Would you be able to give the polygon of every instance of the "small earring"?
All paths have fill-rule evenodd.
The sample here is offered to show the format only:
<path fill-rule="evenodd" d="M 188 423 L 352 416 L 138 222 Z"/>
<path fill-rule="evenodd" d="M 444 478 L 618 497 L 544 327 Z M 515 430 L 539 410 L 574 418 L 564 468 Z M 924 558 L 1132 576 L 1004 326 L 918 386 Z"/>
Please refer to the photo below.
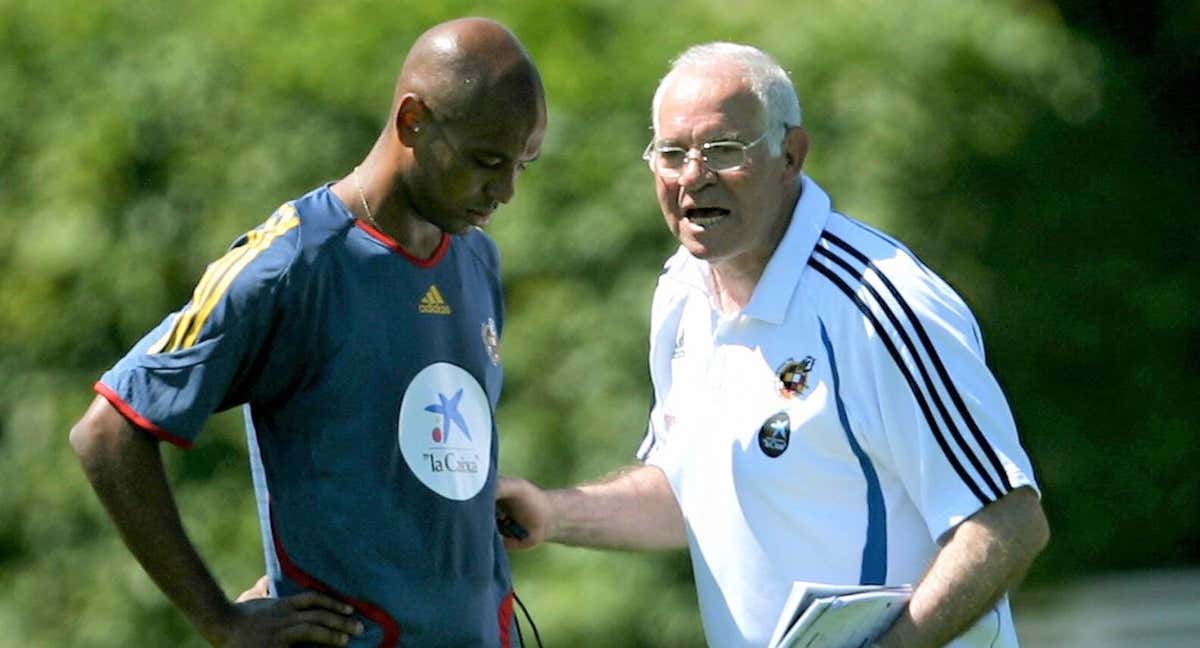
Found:
<path fill-rule="evenodd" d="M 420 132 L 420 127 L 418 126 L 414 126 L 413 128 L 412 126 L 412 131 L 415 133 Z"/>

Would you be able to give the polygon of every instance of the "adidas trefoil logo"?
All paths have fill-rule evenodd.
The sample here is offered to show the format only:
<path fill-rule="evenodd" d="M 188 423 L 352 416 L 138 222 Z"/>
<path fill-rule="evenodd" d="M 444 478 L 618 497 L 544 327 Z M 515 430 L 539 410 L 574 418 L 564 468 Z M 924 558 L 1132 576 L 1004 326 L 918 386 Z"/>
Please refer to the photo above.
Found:
<path fill-rule="evenodd" d="M 431 285 L 419 303 L 419 313 L 432 314 L 447 315 L 451 314 L 451 308 L 445 301 L 436 284 Z"/>

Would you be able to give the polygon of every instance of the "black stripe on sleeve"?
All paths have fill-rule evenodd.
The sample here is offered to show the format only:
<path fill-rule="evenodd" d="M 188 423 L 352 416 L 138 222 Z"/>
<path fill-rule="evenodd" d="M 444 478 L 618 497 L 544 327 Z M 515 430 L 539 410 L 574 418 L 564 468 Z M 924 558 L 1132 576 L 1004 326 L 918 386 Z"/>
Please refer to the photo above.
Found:
<path fill-rule="evenodd" d="M 816 257 L 812 256 L 808 261 L 808 265 L 826 277 L 848 297 L 868 319 L 878 332 L 880 338 L 908 384 L 926 420 L 934 434 L 934 438 L 954 470 L 963 482 L 984 506 L 992 501 L 968 473 L 948 444 L 935 421 L 932 413 L 911 372 L 903 361 L 894 343 L 886 333 L 881 323 L 872 311 L 862 300 L 852 288 L 831 269 L 817 262 Z"/>
<path fill-rule="evenodd" d="M 895 286 L 879 268 L 864 254 L 840 238 L 826 231 L 822 233 L 822 238 L 830 241 L 844 250 L 872 270 L 899 304 L 910 321 L 944 385 L 951 399 L 979 447 L 983 450 L 989 462 L 1001 479 L 1006 493 L 1014 489 L 1006 471 L 990 443 L 980 429 L 963 400 L 925 329 L 916 315 Z"/>
<path fill-rule="evenodd" d="M 953 439 L 991 492 L 997 498 L 1003 494 L 966 441 L 951 416 L 912 340 L 905 328 L 901 325 L 892 308 L 887 304 L 874 286 L 867 282 L 863 272 L 855 269 L 849 262 L 823 247 L 817 246 L 816 252 L 834 262 L 870 292 L 878 306 L 899 335 L 900 339 L 911 355 L 933 404 Z M 929 423 L 935 434 L 944 435 L 944 431 L 936 425 L 936 421 L 930 418 Z M 882 336 L 887 336 L 885 331 L 876 327 Z"/>

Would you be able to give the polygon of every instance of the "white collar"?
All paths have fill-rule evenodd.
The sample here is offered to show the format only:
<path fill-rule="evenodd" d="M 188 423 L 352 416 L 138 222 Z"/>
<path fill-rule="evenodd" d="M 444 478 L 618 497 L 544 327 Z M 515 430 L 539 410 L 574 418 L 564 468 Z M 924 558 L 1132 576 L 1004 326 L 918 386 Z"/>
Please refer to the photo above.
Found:
<path fill-rule="evenodd" d="M 785 321 L 790 300 L 827 221 L 831 208 L 830 198 L 819 186 L 806 175 L 802 175 L 801 195 L 794 209 L 788 229 L 770 258 L 756 286 L 749 302 L 742 310 L 742 315 L 778 325 Z"/>
<path fill-rule="evenodd" d="M 752 294 L 751 299 L 739 314 L 777 325 L 784 322 L 791 297 L 831 213 L 831 199 L 808 175 L 801 175 L 801 194 L 794 209 L 788 228 L 769 260 Z M 709 263 L 693 256 L 681 245 L 676 254 L 667 262 L 663 275 L 707 294 L 713 309 L 718 310 Z"/>

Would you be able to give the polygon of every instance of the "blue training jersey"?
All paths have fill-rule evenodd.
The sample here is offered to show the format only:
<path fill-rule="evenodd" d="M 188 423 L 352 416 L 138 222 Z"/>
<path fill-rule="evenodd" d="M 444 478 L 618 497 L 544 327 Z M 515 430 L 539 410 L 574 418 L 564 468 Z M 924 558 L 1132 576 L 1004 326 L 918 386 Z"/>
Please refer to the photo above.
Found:
<path fill-rule="evenodd" d="M 497 249 L 479 229 L 445 238 L 427 261 L 410 257 L 389 238 L 355 218 L 326 186 L 280 207 L 265 223 L 245 234 L 204 273 L 189 303 L 168 317 L 101 378 L 95 388 L 138 427 L 187 449 L 211 413 L 243 403 L 272 594 L 285 596 L 311 588 L 353 604 L 366 629 L 351 646 L 516 646 L 509 565 L 493 520 L 498 444 L 493 415 L 502 385 L 499 340 L 504 318 Z"/>

